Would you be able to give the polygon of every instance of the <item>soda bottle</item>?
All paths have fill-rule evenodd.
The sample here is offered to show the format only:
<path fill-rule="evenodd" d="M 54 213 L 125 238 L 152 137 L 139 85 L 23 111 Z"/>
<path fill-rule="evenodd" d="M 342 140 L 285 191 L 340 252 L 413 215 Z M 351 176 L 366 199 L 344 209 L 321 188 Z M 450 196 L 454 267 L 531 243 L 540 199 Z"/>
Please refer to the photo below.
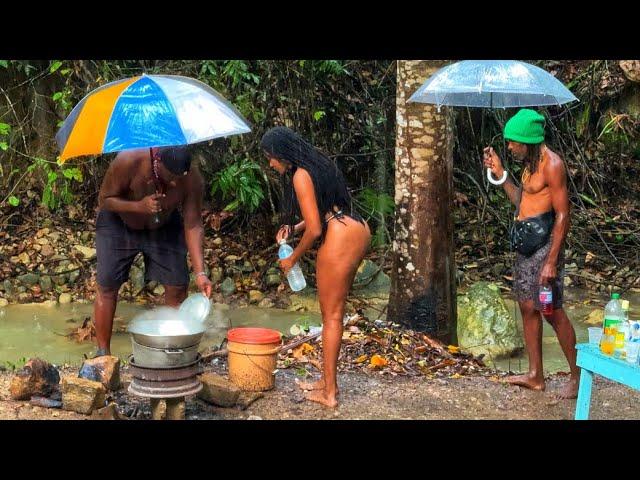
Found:
<path fill-rule="evenodd" d="M 542 307 L 541 311 L 543 315 L 548 316 L 553 315 L 553 296 L 552 289 L 548 286 L 541 286 L 539 292 L 539 301 Z"/>
<path fill-rule="evenodd" d="M 287 275 L 287 279 L 290 286 L 293 291 L 300 291 L 306 287 L 306 281 L 303 274 L 301 268 L 297 262 L 289 271 Z M 279 242 L 280 247 L 278 253 L 280 259 L 288 258 L 293 252 L 293 248 L 287 244 L 285 238 Z"/>

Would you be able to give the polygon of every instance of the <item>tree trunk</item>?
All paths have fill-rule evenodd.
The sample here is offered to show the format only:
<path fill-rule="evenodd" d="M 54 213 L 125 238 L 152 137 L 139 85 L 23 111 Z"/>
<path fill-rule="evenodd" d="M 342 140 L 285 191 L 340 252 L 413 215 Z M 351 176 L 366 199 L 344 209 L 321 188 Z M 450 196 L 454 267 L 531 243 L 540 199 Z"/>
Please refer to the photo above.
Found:
<path fill-rule="evenodd" d="M 435 106 L 419 103 L 407 103 L 408 99 L 431 74 L 444 65 L 445 61 L 398 61 L 397 69 L 396 126 L 395 216 L 393 249 L 394 255 L 388 315 L 389 319 L 411 329 L 426 332 L 443 341 L 456 343 L 456 300 L 452 210 L 453 206 L 452 123 L 443 112 L 438 114 Z"/>

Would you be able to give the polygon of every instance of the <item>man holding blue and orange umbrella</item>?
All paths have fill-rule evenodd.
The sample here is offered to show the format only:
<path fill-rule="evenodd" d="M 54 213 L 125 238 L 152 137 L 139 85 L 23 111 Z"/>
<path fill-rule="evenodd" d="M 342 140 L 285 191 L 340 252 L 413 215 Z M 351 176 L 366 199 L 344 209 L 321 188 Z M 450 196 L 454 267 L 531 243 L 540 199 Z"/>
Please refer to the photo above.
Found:
<path fill-rule="evenodd" d="M 233 106 L 207 85 L 191 78 L 167 75 L 143 75 L 110 83 L 93 91 L 77 104 L 55 137 L 61 150 L 60 162 L 75 156 L 119 152 L 104 177 L 99 197 L 99 212 L 96 225 L 97 259 L 97 291 L 94 309 L 98 347 L 97 356 L 110 354 L 110 341 L 119 288 L 128 278 L 130 268 L 138 252 L 144 255 L 146 281 L 155 280 L 165 285 L 165 304 L 176 307 L 186 297 L 189 280 L 186 256 L 188 250 L 196 284 L 203 294 L 210 297 L 212 285 L 205 272 L 203 250 L 203 229 L 201 216 L 204 182 L 196 165 L 192 165 L 190 153 L 186 145 L 250 131 L 248 124 Z"/>

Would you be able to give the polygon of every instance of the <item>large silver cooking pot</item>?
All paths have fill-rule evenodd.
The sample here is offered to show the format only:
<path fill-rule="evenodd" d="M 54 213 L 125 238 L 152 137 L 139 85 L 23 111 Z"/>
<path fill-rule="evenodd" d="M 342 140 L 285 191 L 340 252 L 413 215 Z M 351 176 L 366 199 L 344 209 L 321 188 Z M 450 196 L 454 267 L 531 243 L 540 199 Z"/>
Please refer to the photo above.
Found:
<path fill-rule="evenodd" d="M 191 364 L 197 360 L 198 356 L 198 345 L 194 345 L 189 347 L 179 348 L 171 348 L 161 349 L 140 345 L 132 339 L 132 355 L 137 366 L 147 368 L 173 368 Z"/>
<path fill-rule="evenodd" d="M 132 335 L 134 341 L 143 346 L 162 349 L 176 349 L 194 346 L 199 343 L 206 329 L 205 325 L 200 319 L 192 317 L 171 307 L 161 307 L 142 314 L 133 319 L 127 329 Z"/>

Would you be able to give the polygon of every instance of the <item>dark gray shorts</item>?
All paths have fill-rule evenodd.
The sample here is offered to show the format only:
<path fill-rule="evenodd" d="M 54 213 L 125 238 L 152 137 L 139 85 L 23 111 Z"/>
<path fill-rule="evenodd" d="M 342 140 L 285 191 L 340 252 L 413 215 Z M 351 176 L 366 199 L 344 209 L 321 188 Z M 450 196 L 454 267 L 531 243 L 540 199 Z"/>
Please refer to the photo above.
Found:
<path fill-rule="evenodd" d="M 514 269 L 514 293 L 518 301 L 534 300 L 535 310 L 542 310 L 539 300 L 539 276 L 551 247 L 552 237 L 550 235 L 549 241 L 541 248 L 529 257 L 516 253 L 516 257 Z M 557 275 L 555 280 L 551 284 L 553 295 L 553 303 L 554 309 L 562 308 L 563 303 L 564 271 L 564 266 L 565 260 L 564 249 L 561 249 L 558 260 L 557 267 Z"/>
<path fill-rule="evenodd" d="M 183 219 L 178 211 L 174 211 L 166 224 L 155 230 L 136 230 L 128 228 L 117 213 L 100 210 L 96 222 L 97 282 L 101 287 L 116 288 L 128 280 L 130 268 L 138 252 L 143 254 L 145 266 L 145 282 L 155 280 L 164 285 L 177 286 L 187 286 L 189 282 L 188 269 L 186 259 L 187 250 L 184 235 Z"/>

